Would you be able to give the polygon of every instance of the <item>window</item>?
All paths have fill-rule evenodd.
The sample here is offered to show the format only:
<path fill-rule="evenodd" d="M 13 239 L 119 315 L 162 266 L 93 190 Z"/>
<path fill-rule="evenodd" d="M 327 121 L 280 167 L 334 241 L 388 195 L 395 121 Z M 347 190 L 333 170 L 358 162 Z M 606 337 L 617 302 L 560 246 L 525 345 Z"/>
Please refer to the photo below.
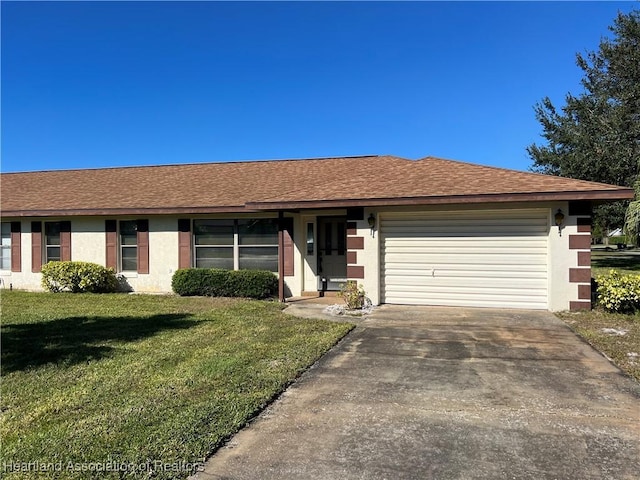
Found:
<path fill-rule="evenodd" d="M 121 220 L 109 219 L 105 221 L 105 237 L 106 255 L 105 262 L 106 266 L 120 272 L 136 272 L 139 274 L 149 274 L 149 222 L 147 219 L 131 220 Z"/>
<path fill-rule="evenodd" d="M 307 254 L 309 255 L 313 255 L 314 253 L 314 224 L 312 223 L 307 223 L 307 238 L 306 242 L 307 246 Z"/>
<path fill-rule="evenodd" d="M 278 271 L 278 225 L 276 219 L 261 219 L 259 220 L 238 220 L 238 227 L 239 253 L 239 268 L 244 269 Z"/>
<path fill-rule="evenodd" d="M 0 257 L 0 270 L 11 270 L 11 223 L 7 222 L 1 222 L 1 234 Z"/>
<path fill-rule="evenodd" d="M 274 219 L 242 219 L 240 220 L 194 220 L 193 230 L 194 234 L 195 266 L 199 268 L 251 269 L 268 270 L 278 272 L 278 221 Z"/>
<path fill-rule="evenodd" d="M 61 261 L 61 222 L 45 222 L 45 257 L 44 259 L 45 263 L 53 261 Z"/>
<path fill-rule="evenodd" d="M 137 271 L 138 260 L 137 221 L 119 221 L 120 256 L 120 271 Z"/>
<path fill-rule="evenodd" d="M 233 220 L 194 220 L 194 227 L 195 251 L 195 266 L 198 268 L 213 268 L 234 269 L 234 261 L 235 225 Z"/>

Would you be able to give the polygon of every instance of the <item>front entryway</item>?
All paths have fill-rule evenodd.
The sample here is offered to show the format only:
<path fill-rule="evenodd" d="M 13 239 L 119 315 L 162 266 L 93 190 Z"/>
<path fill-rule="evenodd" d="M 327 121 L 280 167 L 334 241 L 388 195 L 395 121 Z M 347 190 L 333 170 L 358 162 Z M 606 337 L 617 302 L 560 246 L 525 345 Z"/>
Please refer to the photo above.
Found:
<path fill-rule="evenodd" d="M 346 248 L 346 217 L 317 217 L 318 231 L 318 255 L 317 255 L 319 283 L 318 288 L 319 291 L 336 291 L 340 289 L 341 284 L 345 283 L 347 279 Z"/>

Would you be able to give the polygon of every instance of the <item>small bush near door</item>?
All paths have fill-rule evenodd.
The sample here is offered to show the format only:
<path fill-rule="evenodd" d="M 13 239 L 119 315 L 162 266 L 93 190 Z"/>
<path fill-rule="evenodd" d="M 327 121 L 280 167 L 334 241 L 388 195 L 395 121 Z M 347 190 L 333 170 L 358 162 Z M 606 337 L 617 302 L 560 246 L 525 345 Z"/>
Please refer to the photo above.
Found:
<path fill-rule="evenodd" d="M 353 310 L 362 309 L 364 306 L 366 295 L 362 285 L 358 285 L 355 281 L 348 281 L 347 283 L 341 286 L 341 291 L 337 294 L 344 299 L 348 309 Z"/>
<path fill-rule="evenodd" d="M 236 270 L 190 268 L 177 270 L 174 274 L 172 280 L 172 288 L 175 293 L 182 296 L 201 296 L 234 297 L 261 299 L 276 297 L 278 292 L 278 279 L 271 271 L 253 270 Z"/>
<path fill-rule="evenodd" d="M 44 265 L 41 270 L 42 276 L 41 285 L 47 290 L 54 293 L 65 291 L 75 293 L 81 293 L 85 292 L 94 293 L 105 293 L 118 291 L 118 280 L 113 270 L 94 263 L 77 261 L 51 261 Z"/>

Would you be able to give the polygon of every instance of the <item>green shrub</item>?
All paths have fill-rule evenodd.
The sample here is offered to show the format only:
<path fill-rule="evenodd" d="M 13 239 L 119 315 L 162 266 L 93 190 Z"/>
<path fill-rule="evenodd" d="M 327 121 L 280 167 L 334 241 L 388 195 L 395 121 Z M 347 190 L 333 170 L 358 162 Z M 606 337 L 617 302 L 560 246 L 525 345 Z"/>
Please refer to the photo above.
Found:
<path fill-rule="evenodd" d="M 597 278 L 597 283 L 598 303 L 607 310 L 615 312 L 634 312 L 640 309 L 640 275 L 622 274 L 615 270 L 611 270 L 608 274 L 602 275 Z"/>
<path fill-rule="evenodd" d="M 278 293 L 278 277 L 269 271 L 257 270 L 240 270 L 238 271 L 229 271 L 229 276 L 227 282 L 228 296 L 237 297 L 245 297 L 257 299 L 263 299 L 276 297 Z"/>
<path fill-rule="evenodd" d="M 278 292 L 278 279 L 272 272 L 257 270 L 242 270 L 238 271 L 218 269 L 189 268 L 176 270 L 172 278 L 172 288 L 175 293 L 182 296 L 206 296 L 229 297 L 242 297 L 260 299 L 275 297 Z"/>
<path fill-rule="evenodd" d="M 625 245 L 627 244 L 627 237 L 623 235 L 621 236 L 613 237 L 609 237 L 609 244 L 612 245 L 622 244 Z"/>
<path fill-rule="evenodd" d="M 47 290 L 51 292 L 57 292 L 68 291 L 74 293 L 90 292 L 91 293 L 104 293 L 117 291 L 118 283 L 114 270 L 94 263 L 77 261 L 52 261 L 44 265 L 41 270 L 42 275 L 41 285 Z"/>
<path fill-rule="evenodd" d="M 172 279 L 172 287 L 174 292 L 182 296 L 217 296 L 215 297 L 229 296 L 227 284 L 229 275 L 228 270 L 220 269 L 215 269 L 189 268 L 176 271 Z"/>

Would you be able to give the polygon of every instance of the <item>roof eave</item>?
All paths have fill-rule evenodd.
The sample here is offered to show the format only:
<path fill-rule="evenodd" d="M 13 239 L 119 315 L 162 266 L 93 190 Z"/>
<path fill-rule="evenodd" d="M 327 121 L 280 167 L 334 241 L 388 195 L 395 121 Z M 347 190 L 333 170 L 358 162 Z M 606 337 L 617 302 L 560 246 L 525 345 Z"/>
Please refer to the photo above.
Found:
<path fill-rule="evenodd" d="M 408 197 L 399 197 L 356 199 L 317 200 L 301 201 L 286 201 L 250 202 L 245 205 L 249 208 L 256 210 L 273 210 L 288 209 L 358 207 L 373 206 L 393 206 L 473 204 L 517 202 L 568 201 L 581 201 L 585 200 L 603 202 L 609 202 L 632 199 L 635 195 L 633 189 L 617 189 L 615 190 L 547 192 L 504 193 L 496 194 L 459 195 L 443 196 Z"/>
<path fill-rule="evenodd" d="M 266 211 L 300 209 L 381 206 L 442 205 L 523 202 L 568 201 L 586 200 L 601 203 L 631 199 L 635 196 L 633 189 L 621 189 L 610 190 L 569 191 L 557 192 L 534 192 L 466 195 L 372 198 L 287 201 L 248 202 L 244 205 L 181 207 L 129 208 L 47 209 L 15 210 L 4 210 L 0 212 L 1 217 L 56 217 L 79 216 L 112 216 L 213 214 L 218 213 L 246 213 Z"/>

